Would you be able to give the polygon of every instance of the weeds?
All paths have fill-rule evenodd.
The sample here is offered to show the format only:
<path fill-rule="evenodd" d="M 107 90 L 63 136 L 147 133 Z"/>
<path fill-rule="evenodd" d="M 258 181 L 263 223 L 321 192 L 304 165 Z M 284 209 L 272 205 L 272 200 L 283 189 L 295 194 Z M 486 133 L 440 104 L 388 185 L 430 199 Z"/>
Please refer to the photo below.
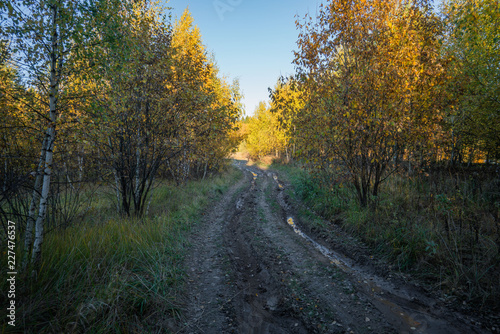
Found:
<path fill-rule="evenodd" d="M 188 234 L 211 199 L 220 195 L 240 176 L 240 172 L 233 170 L 228 174 L 208 180 L 191 182 L 181 189 L 166 183 L 160 185 L 153 194 L 149 218 L 127 218 L 114 214 L 112 202 L 105 199 L 104 193 L 97 197 L 81 223 L 47 235 L 43 248 L 43 263 L 36 279 L 27 276 L 18 278 L 17 315 L 16 330 L 28 333 L 41 333 L 48 332 L 69 333 L 92 332 L 97 333 L 120 332 L 153 332 L 166 331 L 171 320 L 179 316 L 179 289 L 184 279 L 183 259 L 188 245 Z M 2 285 L 2 293 L 8 290 Z M 3 331 L 10 329 L 4 326 Z"/>
<path fill-rule="evenodd" d="M 272 168 L 282 171 L 292 185 L 297 195 L 313 211 L 330 220 L 340 222 L 345 230 L 359 237 L 369 244 L 381 255 L 401 270 L 409 271 L 429 281 L 445 295 L 452 296 L 476 305 L 496 309 L 500 308 L 500 209 L 500 194 L 495 185 L 500 185 L 498 175 L 481 171 L 448 171 L 436 169 L 410 178 L 403 175 L 393 175 L 383 184 L 379 197 L 374 199 L 376 206 L 365 208 L 360 207 L 354 196 L 353 190 L 334 182 L 324 182 L 325 175 L 311 175 L 297 167 L 276 165 Z"/>

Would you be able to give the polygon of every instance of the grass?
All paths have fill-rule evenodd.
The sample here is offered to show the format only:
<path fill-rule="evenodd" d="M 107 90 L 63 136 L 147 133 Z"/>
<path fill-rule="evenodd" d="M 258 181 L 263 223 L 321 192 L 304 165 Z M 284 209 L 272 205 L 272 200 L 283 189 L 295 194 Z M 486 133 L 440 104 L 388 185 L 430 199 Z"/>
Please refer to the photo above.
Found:
<path fill-rule="evenodd" d="M 190 182 L 181 189 L 167 183 L 161 184 L 154 192 L 148 217 L 142 219 L 121 217 L 113 213 L 113 205 L 104 194 L 99 195 L 82 222 L 65 229 L 48 234 L 43 245 L 43 263 L 36 279 L 18 276 L 17 281 L 17 307 L 16 331 L 31 333 L 59 332 L 64 333 L 78 333 L 82 332 L 103 333 L 166 332 L 179 313 L 182 300 L 179 299 L 181 287 L 185 277 L 183 262 L 189 243 L 189 233 L 199 220 L 203 211 L 211 201 L 219 197 L 242 173 L 233 169 L 228 173 L 208 180 Z M 2 295 L 7 291 L 5 280 L 2 284 Z M 4 325 L 2 332 L 13 329 Z M 0 314 L 5 318 L 5 309 Z"/>
<path fill-rule="evenodd" d="M 313 176 L 296 166 L 274 164 L 272 168 L 277 171 L 290 182 L 297 197 L 314 212 L 331 221 L 337 222 L 349 233 L 357 236 L 398 269 L 411 272 L 428 282 L 445 297 L 462 301 L 490 310 L 500 309 L 500 287 L 498 283 L 500 275 L 500 195 L 495 185 L 499 176 L 456 171 L 452 173 L 436 170 L 411 177 L 394 175 L 383 184 L 375 207 L 363 208 L 359 206 L 353 190 L 344 185 L 334 184 L 326 187 L 318 175 Z M 325 230 L 316 220 L 310 219 L 315 229 Z"/>

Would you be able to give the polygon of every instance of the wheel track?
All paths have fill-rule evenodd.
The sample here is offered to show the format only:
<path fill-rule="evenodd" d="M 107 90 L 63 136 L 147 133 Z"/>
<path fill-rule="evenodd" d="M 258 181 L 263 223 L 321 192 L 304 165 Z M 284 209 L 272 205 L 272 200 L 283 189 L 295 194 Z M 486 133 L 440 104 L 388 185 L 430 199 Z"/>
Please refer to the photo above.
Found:
<path fill-rule="evenodd" d="M 356 266 L 353 261 L 338 253 L 333 252 L 301 232 L 293 207 L 284 196 L 285 185 L 281 183 L 275 174 L 237 162 L 237 166 L 246 174 L 208 213 L 202 228 L 194 237 L 195 245 L 187 260 L 189 277 L 187 306 L 187 319 L 179 332 L 190 333 L 457 333 L 465 332 L 482 333 L 479 329 L 464 324 L 454 315 L 440 308 L 431 298 L 417 294 L 410 288 L 399 286 L 397 290 L 388 282 L 370 272 Z"/>

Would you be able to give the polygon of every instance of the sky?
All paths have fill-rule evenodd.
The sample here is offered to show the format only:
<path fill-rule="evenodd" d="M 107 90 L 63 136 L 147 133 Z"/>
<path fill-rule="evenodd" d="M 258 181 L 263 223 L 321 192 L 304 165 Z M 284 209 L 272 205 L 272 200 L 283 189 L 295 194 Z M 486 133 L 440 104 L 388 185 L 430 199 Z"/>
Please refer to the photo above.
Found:
<path fill-rule="evenodd" d="M 252 115 L 259 102 L 269 100 L 268 88 L 273 88 L 281 75 L 285 76 L 294 74 L 293 51 L 298 49 L 296 43 L 299 34 L 295 22 L 298 16 L 304 23 L 304 16 L 308 13 L 315 18 L 321 0 L 171 0 L 163 3 L 172 8 L 172 18 L 179 18 L 188 6 L 195 23 L 200 29 L 203 41 L 208 51 L 213 53 L 221 73 L 230 80 L 239 79 L 241 90 L 244 96 L 243 101 L 247 115 Z"/>

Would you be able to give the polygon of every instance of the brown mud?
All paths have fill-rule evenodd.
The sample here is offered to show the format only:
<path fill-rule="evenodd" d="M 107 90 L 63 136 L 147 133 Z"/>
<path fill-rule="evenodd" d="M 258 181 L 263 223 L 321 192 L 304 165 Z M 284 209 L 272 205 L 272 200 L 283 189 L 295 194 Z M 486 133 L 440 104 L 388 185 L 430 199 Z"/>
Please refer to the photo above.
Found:
<path fill-rule="evenodd" d="M 193 247 L 186 261 L 188 280 L 186 287 L 186 307 L 185 314 L 176 331 L 180 333 L 488 333 L 474 324 L 472 320 L 449 309 L 439 300 L 428 295 L 413 285 L 390 275 L 380 275 L 376 265 L 365 259 L 362 264 L 336 244 L 336 238 L 326 240 L 317 236 L 311 231 L 304 232 L 296 213 L 296 205 L 284 193 L 286 186 L 275 173 L 246 165 L 246 161 L 235 161 L 235 165 L 244 172 L 244 177 L 228 191 L 221 200 L 206 213 L 204 221 L 193 237 Z"/>

